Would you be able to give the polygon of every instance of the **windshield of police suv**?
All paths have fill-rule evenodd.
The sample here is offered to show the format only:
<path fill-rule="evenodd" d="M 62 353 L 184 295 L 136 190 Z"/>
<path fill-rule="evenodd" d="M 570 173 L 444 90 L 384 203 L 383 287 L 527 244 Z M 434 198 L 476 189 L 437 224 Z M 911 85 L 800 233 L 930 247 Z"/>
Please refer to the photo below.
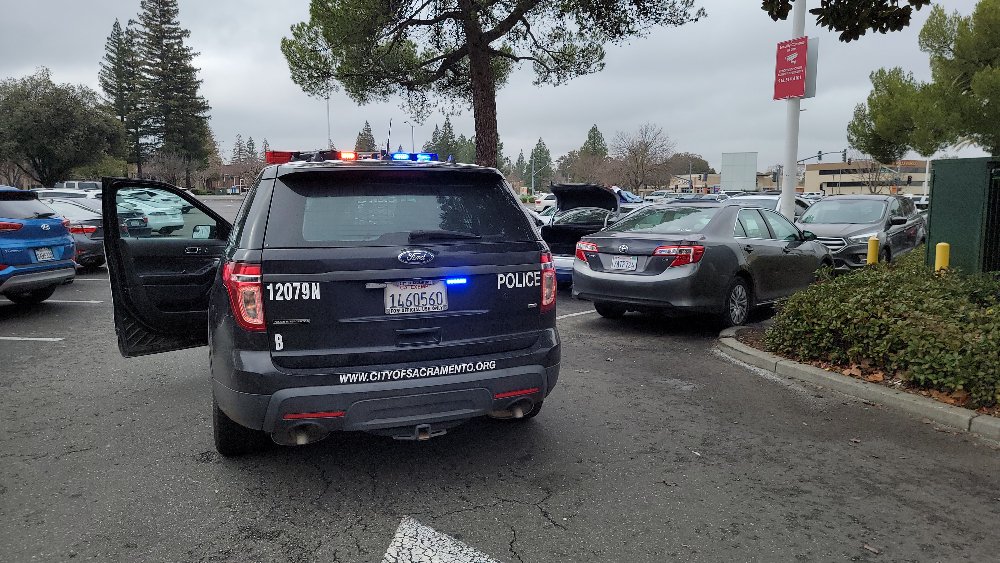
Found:
<path fill-rule="evenodd" d="M 887 204 L 882 200 L 834 199 L 823 199 L 812 205 L 805 214 L 801 217 L 800 222 L 806 224 L 852 224 L 875 223 L 883 217 Z"/>
<path fill-rule="evenodd" d="M 352 170 L 331 172 L 305 172 L 290 174 L 279 179 L 273 195 L 265 237 L 268 247 L 358 246 L 400 245 L 418 242 L 438 244 L 537 240 L 535 231 L 510 191 L 500 177 L 488 173 L 414 170 Z"/>
<path fill-rule="evenodd" d="M 718 212 L 719 208 L 671 207 L 667 208 L 651 208 L 638 210 L 606 229 L 607 231 L 622 232 L 657 233 L 661 234 L 690 233 L 701 232 Z"/>

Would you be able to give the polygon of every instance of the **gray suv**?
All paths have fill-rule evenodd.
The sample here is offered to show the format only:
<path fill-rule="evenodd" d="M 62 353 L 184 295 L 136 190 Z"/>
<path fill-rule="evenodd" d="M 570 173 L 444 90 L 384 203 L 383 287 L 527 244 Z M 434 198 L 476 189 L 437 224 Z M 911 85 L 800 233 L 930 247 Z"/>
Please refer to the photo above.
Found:
<path fill-rule="evenodd" d="M 866 264 L 868 241 L 871 237 L 877 237 L 880 244 L 880 261 L 888 262 L 907 253 L 926 241 L 926 223 L 909 198 L 892 195 L 853 195 L 828 197 L 813 204 L 798 221 L 798 227 L 816 234 L 817 240 L 829 248 L 836 269 L 848 269 L 861 267 Z"/>

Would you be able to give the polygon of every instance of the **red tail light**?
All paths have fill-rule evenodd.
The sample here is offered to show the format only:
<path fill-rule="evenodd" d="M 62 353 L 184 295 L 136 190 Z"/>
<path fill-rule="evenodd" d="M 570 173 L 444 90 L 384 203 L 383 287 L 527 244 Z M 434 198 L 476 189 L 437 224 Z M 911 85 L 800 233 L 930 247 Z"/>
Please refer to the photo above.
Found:
<path fill-rule="evenodd" d="M 553 263 L 551 254 L 548 252 L 541 253 L 541 268 L 542 280 L 541 291 L 541 311 L 544 312 L 555 308 L 557 289 L 557 284 L 555 268 Z"/>
<path fill-rule="evenodd" d="M 97 231 L 97 227 L 89 225 L 73 225 L 69 227 L 69 232 L 76 234 L 91 234 Z"/>
<path fill-rule="evenodd" d="M 232 311 L 237 322 L 243 329 L 250 331 L 265 331 L 265 326 L 262 295 L 261 266 L 257 264 L 251 264 L 239 262 L 226 262 L 223 267 L 223 281 L 229 294 Z"/>
<path fill-rule="evenodd" d="M 576 245 L 576 251 L 575 253 L 576 257 L 585 262 L 589 261 L 588 260 L 585 253 L 588 252 L 598 252 L 598 248 L 596 244 L 591 242 L 578 242 Z"/>
<path fill-rule="evenodd" d="M 653 256 L 671 256 L 675 258 L 669 267 L 675 267 L 699 262 L 703 257 L 705 250 L 704 246 L 696 245 L 687 246 L 683 245 L 662 245 L 653 250 Z"/>
<path fill-rule="evenodd" d="M 356 152 L 348 151 L 339 151 L 339 160 L 345 161 L 352 160 L 357 160 L 358 156 Z"/>
<path fill-rule="evenodd" d="M 23 225 L 21 223 L 5 222 L 0 222 L 0 232 L 11 232 L 16 231 L 21 229 Z"/>

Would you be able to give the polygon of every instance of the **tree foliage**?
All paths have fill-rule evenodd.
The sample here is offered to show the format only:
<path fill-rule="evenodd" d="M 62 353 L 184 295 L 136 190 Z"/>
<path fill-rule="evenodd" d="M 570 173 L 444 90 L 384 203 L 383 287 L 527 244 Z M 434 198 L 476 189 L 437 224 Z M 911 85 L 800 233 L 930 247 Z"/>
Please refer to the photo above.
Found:
<path fill-rule="evenodd" d="M 402 97 L 414 118 L 423 118 L 432 107 L 442 103 L 453 109 L 472 105 L 475 120 L 476 162 L 495 167 L 499 159 L 495 92 L 506 83 L 515 66 L 530 62 L 535 72 L 535 84 L 561 84 L 574 77 L 600 71 L 604 65 L 604 45 L 641 35 L 655 25 L 681 25 L 706 15 L 690 0 L 483 0 L 400 1 L 387 4 L 360 0 L 311 0 L 309 21 L 293 25 L 290 38 L 283 39 L 280 47 L 289 64 L 293 80 L 309 94 L 323 97 L 338 85 L 359 104 L 382 100 L 394 95 Z"/>
<path fill-rule="evenodd" d="M 378 150 L 376 141 L 373 134 L 369 121 L 365 121 L 364 127 L 357 137 L 355 143 L 354 150 L 358 152 L 373 152 Z"/>
<path fill-rule="evenodd" d="M 127 161 L 136 164 L 141 177 L 145 150 L 143 142 L 146 126 L 142 92 L 139 88 L 139 63 L 137 51 L 137 38 L 136 21 L 130 20 L 124 30 L 116 18 L 105 44 L 105 54 L 100 64 L 98 79 L 109 109 L 119 120 L 125 129 L 127 140 Z"/>
<path fill-rule="evenodd" d="M 532 174 L 534 174 L 534 185 L 536 189 L 541 186 L 547 186 L 551 181 L 554 175 L 553 164 L 551 153 L 542 138 L 539 138 L 535 146 L 531 151 L 526 168 L 526 173 L 525 182 L 530 185 L 532 182 Z"/>
<path fill-rule="evenodd" d="M 870 76 L 873 88 L 865 104 L 858 104 L 855 109 L 853 118 L 847 129 L 848 142 L 850 146 L 862 152 L 878 162 L 887 164 L 895 162 L 903 157 L 909 149 L 910 136 L 915 127 L 914 118 L 920 95 L 920 85 L 914 80 L 912 73 L 908 73 L 897 67 L 889 70 L 881 69 L 872 72 Z"/>
<path fill-rule="evenodd" d="M 697 154 L 686 152 L 681 152 L 673 155 L 668 159 L 666 164 L 668 172 L 673 175 L 700 174 L 715 174 L 716 172 L 702 156 Z"/>
<path fill-rule="evenodd" d="M 910 24 L 914 10 L 918 10 L 924 6 L 930 4 L 930 0 L 820 0 L 820 6 L 809 11 L 816 19 L 817 25 L 840 33 L 840 40 L 846 42 L 858 39 L 869 31 L 876 31 L 883 34 L 892 31 L 900 31 Z M 794 0 L 762 0 L 762 7 L 775 21 L 786 19 L 793 8 Z"/>
<path fill-rule="evenodd" d="M 101 161 L 107 153 L 120 153 L 124 133 L 120 123 L 104 109 L 96 93 L 87 87 L 53 83 L 48 69 L 42 68 L 32 75 L 18 79 L 8 79 L 0 82 L 0 161 L 15 163 L 26 174 L 44 186 L 53 186 L 56 182 L 67 178 L 72 169 Z"/>

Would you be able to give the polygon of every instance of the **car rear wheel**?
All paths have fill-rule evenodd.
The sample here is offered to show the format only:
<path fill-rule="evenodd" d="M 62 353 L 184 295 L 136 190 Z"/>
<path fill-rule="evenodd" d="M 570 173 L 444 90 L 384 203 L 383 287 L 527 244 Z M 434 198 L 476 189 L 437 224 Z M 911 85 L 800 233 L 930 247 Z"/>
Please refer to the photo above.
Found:
<path fill-rule="evenodd" d="M 732 283 L 726 295 L 726 299 L 720 319 L 724 327 L 737 326 L 744 324 L 747 320 L 752 307 L 752 293 L 747 281 L 741 278 L 737 278 Z"/>
<path fill-rule="evenodd" d="M 30 305 L 41 303 L 52 296 L 57 286 L 50 286 L 50 287 L 24 292 L 11 292 L 4 295 L 14 303 Z"/>
<path fill-rule="evenodd" d="M 217 403 L 213 397 L 213 431 L 215 444 L 217 452 L 226 457 L 240 456 L 264 450 L 269 444 L 268 437 L 264 432 L 247 428 L 230 419 L 219 407 Z"/>
<path fill-rule="evenodd" d="M 595 302 L 594 305 L 596 312 L 602 317 L 610 319 L 619 319 L 623 317 L 627 311 L 622 306 L 604 302 Z"/>

